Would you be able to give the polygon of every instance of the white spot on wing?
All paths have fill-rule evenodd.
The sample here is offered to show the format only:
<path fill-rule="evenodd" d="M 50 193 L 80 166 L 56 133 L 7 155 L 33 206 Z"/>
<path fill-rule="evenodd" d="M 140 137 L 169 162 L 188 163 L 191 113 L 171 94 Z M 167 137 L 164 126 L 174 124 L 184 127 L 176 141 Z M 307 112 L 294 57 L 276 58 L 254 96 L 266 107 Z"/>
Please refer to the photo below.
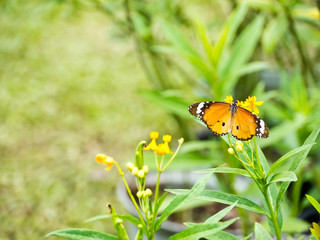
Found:
<path fill-rule="evenodd" d="M 264 133 L 265 129 L 265 125 L 264 121 L 260 119 L 260 134 L 262 135 Z"/>
<path fill-rule="evenodd" d="M 204 102 L 201 102 L 198 106 L 196 111 L 197 112 L 195 113 L 199 115 L 202 111 L 203 105 L 204 107 Z"/>

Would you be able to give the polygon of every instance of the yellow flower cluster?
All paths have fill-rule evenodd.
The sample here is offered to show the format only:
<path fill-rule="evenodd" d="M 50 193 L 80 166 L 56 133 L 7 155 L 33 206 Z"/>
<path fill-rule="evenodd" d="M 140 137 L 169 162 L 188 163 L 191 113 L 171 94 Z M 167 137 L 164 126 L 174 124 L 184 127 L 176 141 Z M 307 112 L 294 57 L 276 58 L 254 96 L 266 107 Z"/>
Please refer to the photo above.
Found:
<path fill-rule="evenodd" d="M 172 154 L 174 153 L 170 150 L 169 143 L 172 139 L 172 136 L 170 135 L 163 135 L 163 143 L 161 143 L 157 145 L 156 141 L 159 137 L 159 132 L 153 131 L 151 132 L 150 133 L 150 138 L 152 139 L 150 143 L 143 149 L 146 150 L 150 150 L 150 149 L 156 152 L 159 155 Z M 178 140 L 180 146 L 183 142 L 183 138 L 182 138 Z"/>
<path fill-rule="evenodd" d="M 256 96 L 251 97 L 250 95 L 245 101 L 238 101 L 237 99 L 237 106 L 241 107 L 256 114 L 259 114 L 259 110 L 257 106 L 259 106 L 263 104 L 263 101 L 257 101 L 257 100 Z M 233 104 L 233 97 L 230 95 L 225 98 L 224 101 L 230 104 Z"/>

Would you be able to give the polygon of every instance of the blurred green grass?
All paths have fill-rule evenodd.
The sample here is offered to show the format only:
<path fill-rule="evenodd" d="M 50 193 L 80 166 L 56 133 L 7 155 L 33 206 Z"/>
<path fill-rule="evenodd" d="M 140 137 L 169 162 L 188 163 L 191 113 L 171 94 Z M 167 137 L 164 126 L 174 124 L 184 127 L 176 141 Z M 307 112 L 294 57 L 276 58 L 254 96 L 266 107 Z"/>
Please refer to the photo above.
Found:
<path fill-rule="evenodd" d="M 0 239 L 41 239 L 50 231 L 71 227 L 82 227 L 111 232 L 112 227 L 108 221 L 85 223 L 85 220 L 96 215 L 106 213 L 105 205 L 107 201 L 118 204 L 118 200 L 114 196 L 116 183 L 119 179 L 116 171 L 105 172 L 103 166 L 96 164 L 94 158 L 97 153 L 104 152 L 118 160 L 124 162 L 133 158 L 135 147 L 140 140 L 148 138 L 149 130 L 159 130 L 175 134 L 175 123 L 162 111 L 139 95 L 137 89 L 150 86 L 140 69 L 130 41 L 111 37 L 116 30 L 109 19 L 96 10 L 78 11 L 69 5 L 56 2 L 35 1 L 5 1 L 0 4 L 0 24 L 1 28 L 0 45 L 0 150 L 1 157 L 0 178 Z"/>

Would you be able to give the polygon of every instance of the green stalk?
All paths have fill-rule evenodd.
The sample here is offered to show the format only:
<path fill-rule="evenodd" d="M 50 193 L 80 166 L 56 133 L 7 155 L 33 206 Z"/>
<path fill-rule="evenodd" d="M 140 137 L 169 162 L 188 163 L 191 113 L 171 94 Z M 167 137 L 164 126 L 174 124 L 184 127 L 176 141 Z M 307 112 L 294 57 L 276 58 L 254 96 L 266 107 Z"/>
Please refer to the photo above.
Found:
<path fill-rule="evenodd" d="M 145 221 L 140 211 L 139 207 L 136 202 L 136 201 L 132 193 L 124 176 L 124 174 L 120 166 L 117 162 L 114 162 L 114 163 L 116 166 L 119 172 L 120 177 L 121 176 L 126 189 L 133 204 L 139 216 L 140 220 L 142 224 L 145 224 Z"/>
<path fill-rule="evenodd" d="M 159 168 L 158 171 L 158 173 L 156 185 L 154 201 L 154 206 L 153 217 L 152 219 L 150 232 L 151 234 L 148 238 L 148 240 L 153 240 L 154 238 L 154 232 L 155 222 L 157 215 L 159 209 L 156 207 L 158 199 L 159 194 L 160 178 L 162 172 Z M 155 211 L 156 210 L 158 211 Z"/>
<path fill-rule="evenodd" d="M 273 225 L 275 232 L 276 238 L 277 240 L 281 240 L 281 233 L 280 228 L 278 224 L 277 217 L 277 213 L 275 213 L 274 208 L 273 209 L 272 204 L 268 194 L 268 187 L 264 186 L 263 194 L 268 208 L 271 216 L 269 217 L 273 224 Z"/>

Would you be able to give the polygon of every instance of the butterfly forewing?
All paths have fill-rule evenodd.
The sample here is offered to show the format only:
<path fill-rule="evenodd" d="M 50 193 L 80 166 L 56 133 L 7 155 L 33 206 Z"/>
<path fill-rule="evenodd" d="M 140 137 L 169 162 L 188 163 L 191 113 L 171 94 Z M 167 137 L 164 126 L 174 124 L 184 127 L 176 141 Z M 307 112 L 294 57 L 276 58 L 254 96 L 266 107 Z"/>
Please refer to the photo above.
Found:
<path fill-rule="evenodd" d="M 197 117 L 206 124 L 209 129 L 214 133 L 218 135 L 224 135 L 231 131 L 231 126 L 232 122 L 231 119 L 230 104 L 222 102 L 202 102 L 191 105 L 189 108 L 189 112 L 194 116 Z"/>

